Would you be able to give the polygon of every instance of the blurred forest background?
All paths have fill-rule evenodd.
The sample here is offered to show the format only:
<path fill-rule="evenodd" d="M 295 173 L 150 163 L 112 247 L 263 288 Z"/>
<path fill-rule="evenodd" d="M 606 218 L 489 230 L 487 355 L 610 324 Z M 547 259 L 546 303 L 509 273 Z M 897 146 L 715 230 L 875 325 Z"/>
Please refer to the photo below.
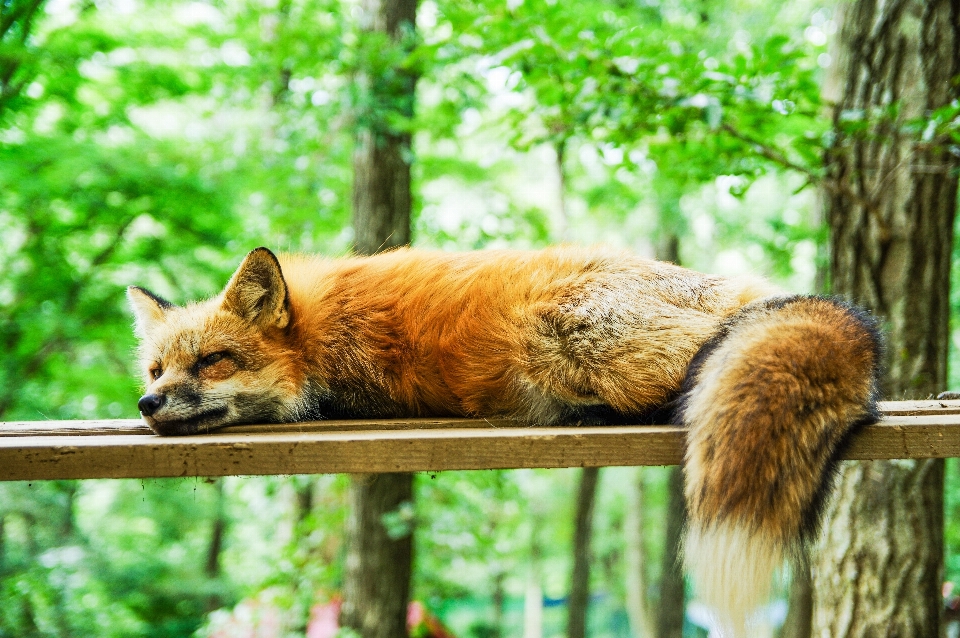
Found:
<path fill-rule="evenodd" d="M 122 291 L 140 284 L 177 303 L 216 293 L 251 247 L 342 255 L 351 249 L 352 158 L 357 131 L 384 126 L 412 134 L 413 245 L 451 250 L 542 246 L 557 242 L 608 243 L 718 274 L 763 273 L 794 292 L 827 291 L 825 226 L 816 187 L 832 132 L 820 98 L 838 25 L 832 4 L 811 0 L 422 0 L 402 47 L 362 28 L 363 7 L 351 0 L 1 0 L 0 22 L 0 421 L 137 417 L 138 382 L 132 367 L 134 341 Z M 341 476 L 0 483 L 0 636 L 301 636 L 343 586 L 347 479 Z M 416 477 L 417 505 L 399 509 L 384 522 L 398 533 L 417 527 L 413 594 L 461 638 L 532 637 L 530 600 L 542 600 L 542 636 L 563 635 L 578 473 L 559 471 L 444 472 Z M 652 624 L 660 596 L 669 474 L 666 468 L 603 469 L 595 512 L 589 634 L 598 638 L 629 636 Z M 960 582 L 960 477 L 953 461 L 947 472 L 947 580 Z M 397 82 L 397 69 L 418 77 L 414 115 L 384 102 L 368 81 Z M 916 124 L 921 131 L 951 123 L 955 111 Z M 785 591 L 768 612 L 774 625 L 785 615 Z M 698 635 L 695 609 L 690 609 L 685 635 Z M 951 365 L 951 387 L 960 388 L 960 367 Z M 852 129 L 862 124 L 863 113 L 847 118 Z"/>

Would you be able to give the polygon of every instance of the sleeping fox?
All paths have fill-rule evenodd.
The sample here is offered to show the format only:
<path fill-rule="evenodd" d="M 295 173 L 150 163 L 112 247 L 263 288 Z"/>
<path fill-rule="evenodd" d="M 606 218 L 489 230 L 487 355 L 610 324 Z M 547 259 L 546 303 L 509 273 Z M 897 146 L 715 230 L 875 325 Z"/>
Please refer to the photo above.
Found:
<path fill-rule="evenodd" d="M 336 259 L 274 254 L 264 247 L 250 251 L 219 297 L 179 308 L 138 286 L 127 289 L 135 317 L 146 390 L 138 405 L 146 424 L 162 435 L 196 434 L 237 423 L 291 422 L 329 418 L 439 416 L 506 417 L 533 424 L 638 423 L 670 420 L 689 429 L 685 468 L 689 522 L 684 558 L 701 598 L 715 610 L 729 637 L 745 635 L 750 612 L 767 597 L 773 572 L 814 536 L 842 447 L 858 426 L 875 420 L 881 343 L 876 324 L 864 313 L 832 298 L 785 295 L 761 280 L 720 278 L 614 251 L 561 247 L 538 252 L 492 251 L 459 254 L 402 249 L 375 256 Z"/>

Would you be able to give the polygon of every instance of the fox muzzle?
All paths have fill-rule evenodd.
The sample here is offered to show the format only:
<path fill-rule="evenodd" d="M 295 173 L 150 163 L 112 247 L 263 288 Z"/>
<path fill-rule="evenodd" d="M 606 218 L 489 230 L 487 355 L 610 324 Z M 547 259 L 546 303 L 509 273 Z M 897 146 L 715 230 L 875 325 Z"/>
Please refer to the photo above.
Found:
<path fill-rule="evenodd" d="M 160 409 L 166 402 L 166 395 L 148 394 L 140 398 L 138 402 L 138 408 L 142 415 L 146 417 L 150 417 Z"/>

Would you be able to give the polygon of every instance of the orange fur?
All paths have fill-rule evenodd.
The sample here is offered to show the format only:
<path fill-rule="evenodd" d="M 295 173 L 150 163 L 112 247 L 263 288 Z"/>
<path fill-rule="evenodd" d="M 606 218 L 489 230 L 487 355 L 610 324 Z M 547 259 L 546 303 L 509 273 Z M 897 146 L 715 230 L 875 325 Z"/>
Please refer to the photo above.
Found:
<path fill-rule="evenodd" d="M 773 569 L 812 534 L 840 448 L 854 426 L 874 417 L 879 338 L 869 318 L 837 301 L 812 297 L 784 297 L 760 280 L 719 278 L 613 251 L 564 247 L 537 252 L 497 251 L 457 254 L 402 249 L 376 256 L 335 259 L 252 251 L 218 298 L 178 308 L 137 287 L 128 293 L 135 312 L 148 393 L 139 402 L 147 424 L 162 434 L 189 434 L 241 422 L 285 422 L 334 417 L 503 416 L 540 424 L 641 420 L 664 408 L 691 429 L 686 464 L 691 529 L 686 560 L 731 636 L 743 632 L 751 606 L 761 603 Z"/>
<path fill-rule="evenodd" d="M 834 300 L 812 297 L 786 297 L 748 305 L 728 321 L 711 343 L 704 347 L 692 363 L 678 416 L 690 429 L 685 467 L 689 525 L 685 551 L 687 564 L 699 586 L 699 594 L 715 609 L 728 637 L 747 636 L 751 611 L 768 598 L 772 572 L 786 559 L 800 554 L 818 530 L 819 519 L 843 445 L 857 425 L 875 420 L 880 340 L 872 321 L 860 313 Z"/>

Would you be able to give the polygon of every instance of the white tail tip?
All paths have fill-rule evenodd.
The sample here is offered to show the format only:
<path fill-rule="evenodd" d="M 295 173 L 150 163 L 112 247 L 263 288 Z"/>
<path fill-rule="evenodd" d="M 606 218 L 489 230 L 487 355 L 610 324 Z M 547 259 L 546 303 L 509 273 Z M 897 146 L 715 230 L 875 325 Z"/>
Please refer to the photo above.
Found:
<path fill-rule="evenodd" d="M 783 548 L 757 532 L 752 532 L 728 523 L 720 523 L 704 528 L 692 523 L 686 535 L 684 550 L 684 561 L 688 572 L 693 580 L 696 596 L 713 613 L 722 638 L 749 638 L 748 632 L 751 620 L 758 608 L 769 600 L 773 575 L 783 564 L 785 557 Z"/>

